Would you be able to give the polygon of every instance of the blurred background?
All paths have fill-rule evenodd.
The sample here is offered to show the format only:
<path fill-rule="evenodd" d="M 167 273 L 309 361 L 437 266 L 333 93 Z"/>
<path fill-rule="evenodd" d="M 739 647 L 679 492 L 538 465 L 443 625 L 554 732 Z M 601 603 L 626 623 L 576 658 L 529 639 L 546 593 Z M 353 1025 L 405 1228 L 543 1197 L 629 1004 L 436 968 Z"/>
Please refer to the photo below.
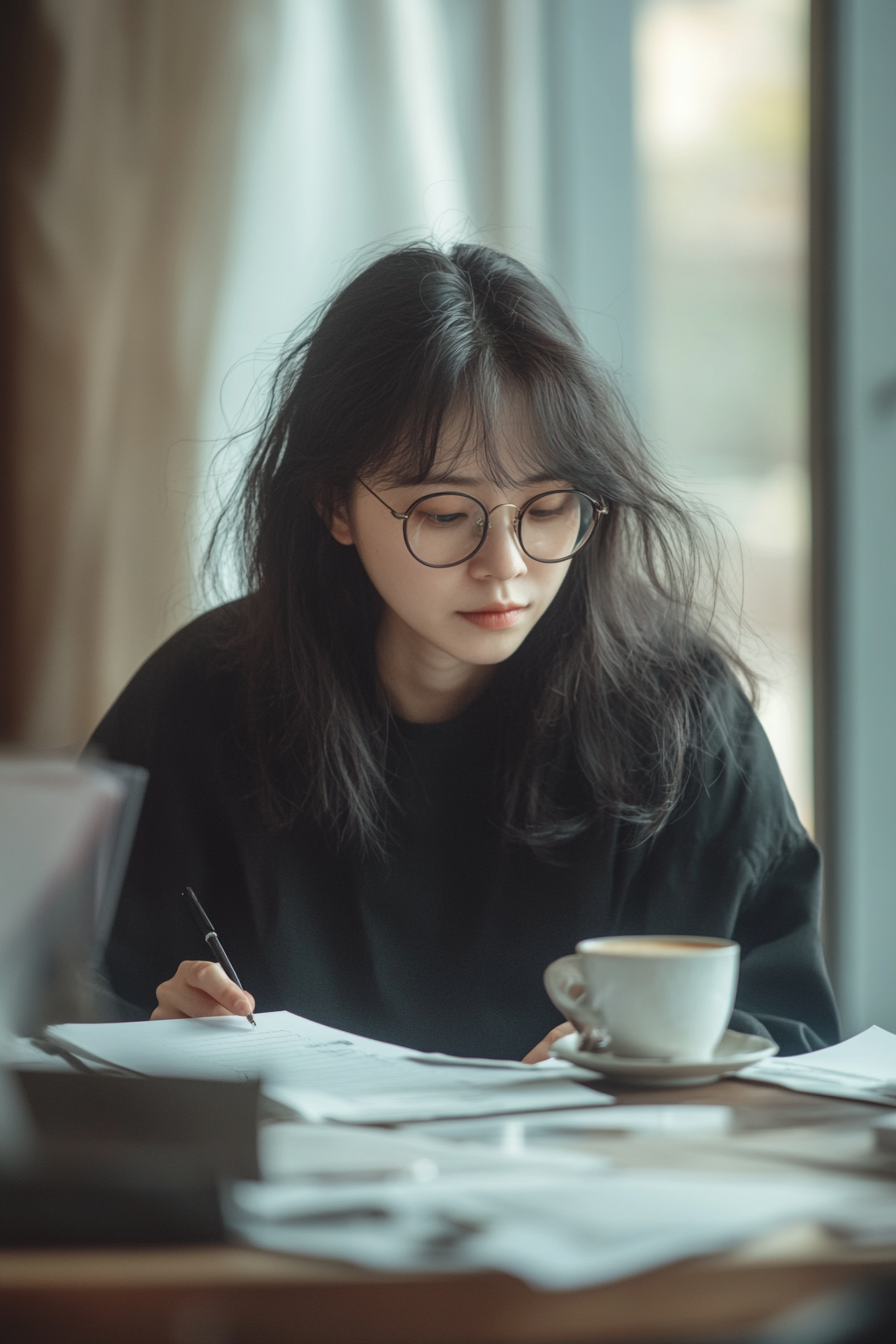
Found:
<path fill-rule="evenodd" d="M 2 9 L 3 162 L 0 401 L 0 727 L 4 740 L 37 748 L 77 748 L 148 653 L 210 601 L 199 572 L 211 522 L 242 461 L 282 341 L 376 250 L 421 236 L 484 241 L 517 255 L 562 292 L 589 341 L 618 377 L 648 441 L 681 486 L 717 509 L 735 602 L 745 618 L 744 653 L 764 678 L 760 712 L 803 820 L 826 848 L 828 948 L 850 1031 L 872 1020 L 896 1028 L 896 887 L 888 844 L 896 798 L 896 624 L 894 614 L 896 466 L 896 173 L 894 169 L 896 9 L 891 0 L 11 0 Z"/>

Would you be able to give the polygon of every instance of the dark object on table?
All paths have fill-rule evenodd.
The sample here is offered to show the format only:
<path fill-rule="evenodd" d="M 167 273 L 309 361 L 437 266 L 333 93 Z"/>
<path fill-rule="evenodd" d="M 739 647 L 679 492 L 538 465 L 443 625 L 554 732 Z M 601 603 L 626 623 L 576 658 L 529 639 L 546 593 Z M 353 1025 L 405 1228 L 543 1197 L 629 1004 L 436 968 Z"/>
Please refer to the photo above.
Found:
<path fill-rule="evenodd" d="M 125 1173 L 154 1171 L 164 1180 L 180 1171 L 191 1179 L 256 1179 L 259 1175 L 257 1148 L 259 1082 L 184 1078 L 126 1077 L 97 1073 L 65 1073 L 28 1070 L 16 1075 L 30 1115 L 39 1152 L 46 1163 Z"/>
<path fill-rule="evenodd" d="M 251 1179 L 258 1176 L 257 1137 L 259 1082 L 129 1077 L 95 1073 L 66 1073 L 20 1070 L 16 1077 L 32 1123 L 33 1153 L 29 1165 L 4 1171 L 0 1177 L 0 1247 L 142 1246 L 220 1242 L 225 1239 L 217 1189 L 220 1179 Z"/>
<path fill-rule="evenodd" d="M 0 1179 L 0 1247 L 141 1246 L 221 1242 L 224 1238 L 217 1186 L 211 1179 L 184 1180 L 182 1172 L 173 1180 L 118 1172 L 114 1175 L 36 1174 Z"/>

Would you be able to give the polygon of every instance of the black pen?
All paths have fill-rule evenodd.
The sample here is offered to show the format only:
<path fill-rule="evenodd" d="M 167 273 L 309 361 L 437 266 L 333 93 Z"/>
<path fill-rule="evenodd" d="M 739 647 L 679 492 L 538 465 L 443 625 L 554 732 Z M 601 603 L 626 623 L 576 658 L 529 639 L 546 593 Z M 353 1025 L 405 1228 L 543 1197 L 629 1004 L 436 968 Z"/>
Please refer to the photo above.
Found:
<path fill-rule="evenodd" d="M 222 945 L 212 924 L 192 888 L 188 886 L 183 893 L 187 900 L 197 924 L 207 944 L 213 952 L 218 962 L 237 987 L 242 991 L 243 987 Z M 256 1023 L 253 1015 L 250 1011 L 246 1016 L 249 1023 L 254 1027 Z"/>

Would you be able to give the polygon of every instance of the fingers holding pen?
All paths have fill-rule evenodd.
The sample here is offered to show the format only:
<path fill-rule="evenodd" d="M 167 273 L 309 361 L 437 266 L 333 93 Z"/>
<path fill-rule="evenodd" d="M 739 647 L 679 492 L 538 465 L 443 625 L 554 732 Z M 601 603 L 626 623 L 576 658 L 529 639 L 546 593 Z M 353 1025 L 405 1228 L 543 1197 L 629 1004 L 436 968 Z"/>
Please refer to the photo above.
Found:
<path fill-rule="evenodd" d="M 206 961 L 185 961 L 180 964 L 172 978 L 157 987 L 158 1006 L 151 1015 L 153 1020 L 230 1015 L 249 1016 L 254 1010 L 255 1002 L 253 996 L 235 985 L 219 964 Z"/>
<path fill-rule="evenodd" d="M 255 1001 L 252 995 L 234 983 L 223 968 L 217 962 L 196 962 L 191 964 L 195 969 L 193 976 L 188 981 L 190 986 L 214 999 L 229 1013 L 245 1016 L 254 1011 Z"/>

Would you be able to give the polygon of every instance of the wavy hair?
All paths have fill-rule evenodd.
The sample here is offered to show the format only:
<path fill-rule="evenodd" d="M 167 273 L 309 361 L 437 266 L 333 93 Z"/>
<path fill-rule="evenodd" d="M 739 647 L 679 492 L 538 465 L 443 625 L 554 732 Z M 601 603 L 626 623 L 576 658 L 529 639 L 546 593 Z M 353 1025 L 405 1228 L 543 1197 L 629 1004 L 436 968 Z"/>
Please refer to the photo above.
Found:
<path fill-rule="evenodd" d="M 467 427 L 457 451 L 473 448 L 488 478 L 504 484 L 525 473 L 499 449 L 498 423 L 510 410 L 524 424 L 525 465 L 607 501 L 609 512 L 571 566 L 551 606 L 517 651 L 499 667 L 488 690 L 498 734 L 494 787 L 497 815 L 509 836 L 546 851 L 603 818 L 630 823 L 641 838 L 657 832 L 681 798 L 712 714 L 715 687 L 733 668 L 753 687 L 749 671 L 712 626 L 720 573 L 698 513 L 669 486 L 646 447 L 612 378 L 600 367 L 553 293 L 521 263 L 486 246 L 458 245 L 446 251 L 422 242 L 384 254 L 346 284 L 281 359 L 255 447 L 211 541 L 210 563 L 235 528 L 248 600 L 239 604 L 228 641 L 246 676 L 248 738 L 265 814 L 272 825 L 317 824 L 338 843 L 382 853 L 388 829 L 390 709 L 377 676 L 374 647 L 381 602 L 354 549 L 336 543 L 325 524 L 334 507 L 348 505 L 358 476 L 423 483 L 433 466 L 447 417 Z M 580 784 L 569 790 L 570 768 Z"/>

